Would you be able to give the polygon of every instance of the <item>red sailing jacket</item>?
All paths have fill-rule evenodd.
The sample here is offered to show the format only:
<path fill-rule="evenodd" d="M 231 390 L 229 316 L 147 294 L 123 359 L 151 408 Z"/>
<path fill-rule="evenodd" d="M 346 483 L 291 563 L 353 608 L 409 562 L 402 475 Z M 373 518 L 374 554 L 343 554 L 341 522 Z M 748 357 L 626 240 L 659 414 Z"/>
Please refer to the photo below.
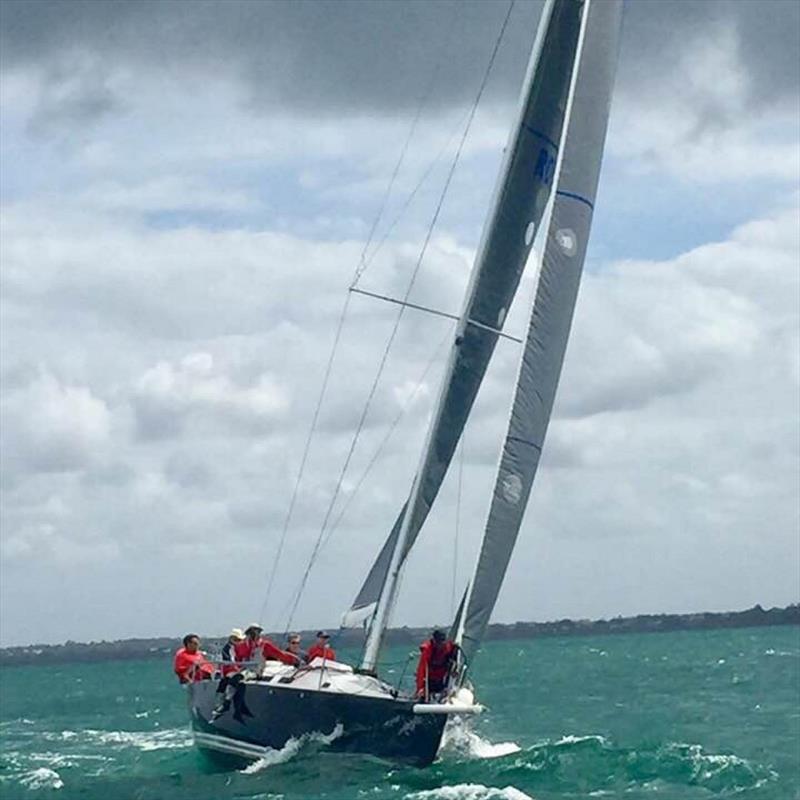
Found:
<path fill-rule="evenodd" d="M 262 638 L 259 643 L 261 647 L 265 659 L 270 660 L 278 660 L 285 664 L 298 665 L 300 662 L 300 658 L 292 653 L 283 650 L 279 648 L 270 640 L 266 638 Z"/>
<path fill-rule="evenodd" d="M 418 692 L 424 691 L 426 687 L 426 678 L 432 682 L 442 682 L 447 676 L 451 665 L 455 657 L 457 648 L 452 641 L 447 641 L 440 645 L 436 645 L 433 641 L 428 640 L 420 646 L 421 653 L 416 674 L 416 687 Z"/>
<path fill-rule="evenodd" d="M 237 662 L 242 662 L 254 660 L 253 657 L 259 645 L 259 640 L 253 640 L 247 637 L 244 641 L 234 644 L 234 657 Z"/>
<path fill-rule="evenodd" d="M 206 660 L 202 652 L 198 651 L 191 653 L 187 652 L 185 647 L 181 647 L 176 653 L 174 659 L 174 671 L 181 683 L 188 683 L 192 681 L 198 681 L 206 679 L 212 676 L 214 671 L 213 665 Z"/>
<path fill-rule="evenodd" d="M 336 657 L 335 652 L 332 648 L 315 644 L 309 650 L 307 654 L 307 660 L 309 663 L 315 658 L 321 658 L 327 660 L 335 661 Z"/>
<path fill-rule="evenodd" d="M 293 654 L 282 650 L 275 645 L 272 641 L 261 636 L 258 640 L 247 639 L 243 642 L 235 645 L 235 654 L 236 660 L 240 662 L 257 660 L 255 658 L 256 653 L 260 648 L 266 660 L 277 660 L 283 663 L 295 665 L 299 663 L 299 658 Z"/>

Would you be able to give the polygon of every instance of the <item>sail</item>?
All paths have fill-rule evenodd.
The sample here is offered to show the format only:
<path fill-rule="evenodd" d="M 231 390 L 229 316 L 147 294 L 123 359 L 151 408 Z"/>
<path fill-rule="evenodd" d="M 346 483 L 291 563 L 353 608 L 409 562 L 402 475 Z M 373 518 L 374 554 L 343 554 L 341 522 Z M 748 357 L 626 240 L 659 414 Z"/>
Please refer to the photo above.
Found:
<path fill-rule="evenodd" d="M 582 0 L 549 0 L 545 5 L 522 92 L 518 117 L 509 139 L 490 214 L 485 225 L 445 375 L 442 393 L 434 416 L 423 460 L 414 482 L 412 510 L 400 557 L 401 564 L 413 545 L 439 491 L 481 383 L 521 277 L 536 231 L 549 200 L 580 27 Z M 405 505 L 343 624 L 373 610 L 383 589 L 407 509 Z"/>
<path fill-rule="evenodd" d="M 551 413 L 572 320 L 590 229 L 616 65 L 623 0 L 587 0 L 588 6 L 552 213 L 545 245 L 540 276 L 521 363 L 518 381 L 485 533 L 463 621 L 461 645 L 470 664 L 485 631 L 511 557 L 535 475 Z"/>

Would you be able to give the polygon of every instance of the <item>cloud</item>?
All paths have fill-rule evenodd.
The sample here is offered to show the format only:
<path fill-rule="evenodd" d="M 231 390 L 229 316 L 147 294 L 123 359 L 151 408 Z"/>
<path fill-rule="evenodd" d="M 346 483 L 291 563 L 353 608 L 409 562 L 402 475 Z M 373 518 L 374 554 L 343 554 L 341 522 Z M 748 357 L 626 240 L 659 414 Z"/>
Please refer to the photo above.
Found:
<path fill-rule="evenodd" d="M 308 3 L 4 3 L 0 24 L 3 96 L 0 345 L 2 367 L 3 543 L 0 620 L 4 641 L 75 638 L 174 632 L 179 627 L 226 631 L 235 619 L 257 613 L 287 513 L 346 291 L 424 87 L 442 63 L 373 243 L 385 239 L 359 286 L 395 297 L 404 294 L 503 7 L 502 3 L 340 4 L 333 16 Z M 499 619 L 720 608 L 796 600 L 798 342 L 796 100 L 794 3 L 629 3 L 609 143 L 589 258 L 555 413 L 527 521 L 498 612 Z M 347 605 L 412 483 L 453 323 L 407 310 L 330 517 L 346 513 L 324 547 L 296 622 L 329 625 Z M 352 295 L 268 612 L 276 625 L 322 526 L 397 312 L 396 306 Z M 519 4 L 410 298 L 450 313 L 459 310 L 540 4 Z M 516 372 L 518 345 L 501 342 L 464 437 L 458 581 L 464 580 L 481 535 Z M 397 621 L 426 623 L 447 616 L 450 581 L 430 581 L 430 567 L 450 571 L 460 469 L 453 469 L 409 567 Z M 507 322 L 508 333 L 522 335 L 534 285 L 528 274 Z M 188 605 L 173 581 L 189 564 L 200 591 Z M 42 590 L 42 614 L 18 603 L 33 580 Z"/>
<path fill-rule="evenodd" d="M 13 469 L 18 466 L 24 469 L 45 472 L 70 471 L 85 468 L 110 441 L 111 415 L 105 402 L 94 395 L 89 387 L 65 384 L 43 369 L 29 384 L 12 388 L 5 397 L 2 406 L 5 467 Z"/>
<path fill-rule="evenodd" d="M 501 619 L 590 613 L 586 606 L 565 596 L 564 583 L 586 580 L 592 563 L 611 558 L 608 583 L 592 577 L 592 599 L 608 614 L 676 608 L 668 590 L 685 571 L 702 570 L 709 560 L 742 560 L 767 509 L 773 538 L 767 548 L 789 563 L 797 476 L 797 236 L 795 207 L 743 224 L 727 238 L 664 261 L 621 261 L 585 275 L 556 409 L 529 515 L 498 614 Z M 91 564 L 128 564 L 112 590 L 124 593 L 132 575 L 149 574 L 166 609 L 171 601 L 164 571 L 179 569 L 189 556 L 199 582 L 236 586 L 238 564 L 252 560 L 252 605 L 258 605 L 291 496 L 343 292 L 332 271 L 339 246 L 245 232 L 207 231 L 181 240 L 186 264 L 199 264 L 208 252 L 226 252 L 230 264 L 246 264 L 257 249 L 282 265 L 259 290 L 288 321 L 220 336 L 209 309 L 218 308 L 219 287 L 188 302 L 183 281 L 161 284 L 165 307 L 197 302 L 212 335 L 173 340 L 150 336 L 148 319 L 140 327 L 72 327 L 66 339 L 85 353 L 87 385 L 19 368 L 4 385 L 9 407 L 73 409 L 68 425 L 59 415 L 46 431 L 84 431 L 73 465 L 82 480 L 71 480 L 66 473 L 42 472 L 36 482 L 18 475 L 4 494 L 5 583 L 14 587 L 17 576 L 67 563 L 76 575 Z M 319 557 L 326 578 L 325 608 L 345 608 L 413 476 L 441 360 L 414 392 L 450 323 L 409 315 L 332 518 L 349 508 Z M 319 531 L 391 322 L 386 306 L 353 305 L 290 531 L 288 563 L 305 563 Z M 466 433 L 462 492 L 462 579 L 478 543 L 515 373 L 517 345 L 502 343 Z M 451 563 L 456 470 L 449 477 L 405 580 L 415 587 L 398 608 L 398 620 L 426 622 L 432 609 L 444 609 L 441 586 L 424 579 L 431 562 Z M 770 602 L 757 587 L 744 593 L 736 582 L 681 594 L 683 608 Z M 34 297 L 19 295 L 4 320 L 8 332 L 22 319 L 31 336 L 15 358 L 32 358 L 45 338 Z M 647 560 L 653 547 L 665 565 L 635 592 L 612 588 L 630 583 L 620 548 Z M 222 628 L 250 602 L 234 595 L 194 610 L 205 626 Z M 453 285 L 464 281 L 464 259 L 443 241 L 433 264 Z M 152 263 L 168 263 L 177 250 L 171 235 L 147 236 L 133 262 L 147 249 Z M 278 623 L 284 601 L 296 588 L 296 570 L 280 570 L 269 618 Z M 410 408 L 354 498 L 356 483 L 403 405 Z M 231 305 L 244 309 L 256 290 L 239 271 L 229 281 Z M 769 579 L 775 601 L 789 602 L 793 577 L 780 569 Z M 321 596 L 311 588 L 300 610 L 300 624 L 319 620 Z M 532 287 L 527 277 L 509 325 L 521 332 Z M 36 277 L 39 293 L 62 279 L 58 270 Z M 183 624 L 178 609 L 163 613 L 166 627 Z M 93 410 L 106 425 L 74 423 Z M 17 415 L 3 430 L 31 431 Z M 112 363 L 102 351 L 110 336 L 114 342 Z M 764 554 L 758 575 L 776 565 Z M 695 554 L 691 569 L 680 560 L 688 550 Z M 55 311 L 59 294 L 46 292 Z M 673 542 L 668 553 L 658 541 Z"/>
<path fill-rule="evenodd" d="M 137 381 L 132 397 L 138 432 L 144 439 L 177 433 L 186 419 L 194 415 L 207 416 L 240 428 L 246 433 L 271 429 L 284 414 L 290 403 L 284 390 L 272 376 L 262 374 L 252 386 L 238 386 L 219 369 L 210 353 L 198 352 L 187 355 L 176 365 L 163 361 L 146 371 Z"/>
<path fill-rule="evenodd" d="M 37 100 L 28 124 L 31 132 L 36 135 L 50 135 L 66 129 L 72 132 L 86 127 L 113 113 L 120 113 L 122 105 L 96 60 L 84 53 L 71 53 L 59 63 L 54 63 L 41 78 L 37 93 Z"/>
<path fill-rule="evenodd" d="M 731 19 L 716 21 L 712 29 L 693 32 L 671 58 L 669 68 L 649 79 L 649 85 L 627 84 L 622 78 L 615 101 L 613 129 L 610 138 L 612 151 L 631 161 L 634 169 L 650 171 L 664 168 L 682 181 L 708 183 L 730 183 L 758 178 L 796 182 L 800 172 L 800 151 L 798 147 L 800 110 L 796 95 L 780 96 L 754 114 L 755 76 L 743 59 L 741 51 L 742 35 Z"/>
<path fill-rule="evenodd" d="M 438 3 L 421 6 L 385 2 L 367 7 L 355 0 L 337 3 L 337 14 L 320 15 L 318 3 L 248 2 L 203 3 L 190 8 L 180 3 L 72 1 L 68 8 L 58 2 L 27 3 L 22 0 L 6 0 L 0 32 L 5 69 L 44 64 L 75 51 L 97 54 L 109 68 L 154 64 L 162 71 L 182 70 L 187 78 L 200 72 L 233 75 L 249 88 L 250 102 L 266 110 L 290 106 L 314 115 L 351 110 L 355 107 L 383 113 L 414 109 L 433 75 L 437 75 L 431 104 L 462 103 L 474 92 L 477 81 L 476 65 L 484 64 L 507 7 L 499 3 Z M 682 0 L 627 4 L 621 81 L 639 85 L 666 72 L 681 57 L 685 42 L 704 38 L 712 44 L 720 25 L 727 25 L 742 44 L 738 52 L 746 72 L 752 76 L 751 100 L 762 105 L 797 91 L 798 12 L 795 4 L 781 0 L 709 0 L 693 3 Z M 518 1 L 491 92 L 513 102 L 542 3 Z M 629 69 L 651 61 L 657 69 Z"/>

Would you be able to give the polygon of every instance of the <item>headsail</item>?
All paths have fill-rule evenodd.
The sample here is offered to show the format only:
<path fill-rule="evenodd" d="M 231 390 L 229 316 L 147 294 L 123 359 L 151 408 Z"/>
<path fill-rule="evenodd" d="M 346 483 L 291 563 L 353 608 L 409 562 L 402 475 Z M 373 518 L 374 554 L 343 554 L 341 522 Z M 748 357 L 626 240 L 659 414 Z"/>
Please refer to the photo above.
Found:
<path fill-rule="evenodd" d="M 511 304 L 549 197 L 568 97 L 571 74 L 580 26 L 582 0 L 547 0 L 522 90 L 518 118 L 511 132 L 491 211 L 485 226 L 444 379 L 443 388 L 428 437 L 426 450 L 412 490 L 411 520 L 403 520 L 409 504 L 404 507 L 344 622 L 363 617 L 374 609 L 384 587 L 396 544 L 402 535 L 401 565 L 416 539 L 441 486 L 483 378 L 509 308 Z"/>
<path fill-rule="evenodd" d="M 561 163 L 536 296 L 529 325 L 514 401 L 479 559 L 472 582 L 460 641 L 467 660 L 471 662 L 489 621 L 515 543 L 538 464 L 554 400 L 569 333 L 590 230 L 616 65 L 623 0 L 587 0 L 587 10 Z"/>

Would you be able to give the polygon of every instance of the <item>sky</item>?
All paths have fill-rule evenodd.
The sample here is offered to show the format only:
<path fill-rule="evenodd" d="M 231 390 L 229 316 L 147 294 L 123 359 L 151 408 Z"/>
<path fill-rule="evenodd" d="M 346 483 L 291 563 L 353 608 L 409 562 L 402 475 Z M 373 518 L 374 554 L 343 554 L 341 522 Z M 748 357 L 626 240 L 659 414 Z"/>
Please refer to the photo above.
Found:
<path fill-rule="evenodd" d="M 348 286 L 367 242 L 370 256 L 359 287 L 395 297 L 405 293 L 508 4 L 504 2 L 167 2 L 4 1 L 0 6 L 0 260 L 0 422 L 2 481 L 0 532 L 0 645 L 224 632 L 255 620 L 281 631 L 329 507 L 398 310 L 382 301 L 352 296 L 280 558 L 276 556 Z M 502 622 L 768 607 L 800 600 L 800 6 L 792 0 L 628 0 L 607 143 L 586 267 L 554 414 L 523 529 L 493 619 Z M 327 533 L 292 622 L 298 628 L 337 627 L 408 493 L 454 326 L 447 319 L 406 311 L 330 515 L 339 523 Z M 504 340 L 498 347 L 454 465 L 406 569 L 394 622 L 413 626 L 447 622 L 476 556 L 513 392 L 519 346 Z M 451 313 L 459 310 L 517 99 L 541 5 L 518 0 L 421 264 L 410 300 Z M 537 276 L 532 257 L 505 328 L 523 335 Z M 262 617 L 269 575 L 275 580 Z"/>

